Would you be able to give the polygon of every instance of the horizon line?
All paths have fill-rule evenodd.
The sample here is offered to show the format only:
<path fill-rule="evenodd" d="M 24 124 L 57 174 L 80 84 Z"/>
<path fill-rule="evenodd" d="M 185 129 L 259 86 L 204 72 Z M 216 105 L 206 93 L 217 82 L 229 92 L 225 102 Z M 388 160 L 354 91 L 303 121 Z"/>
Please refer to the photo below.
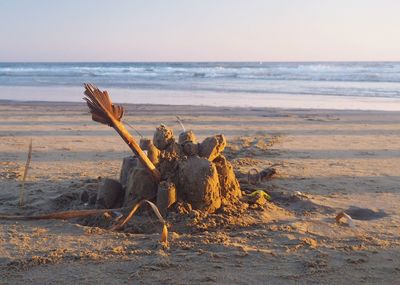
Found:
<path fill-rule="evenodd" d="M 68 63 L 261 63 L 259 64 L 266 63 L 326 63 L 374 63 L 381 62 L 386 63 L 384 62 L 391 63 L 400 63 L 400 60 L 293 60 L 289 61 L 281 60 L 275 60 L 277 61 L 271 60 L 264 61 L 262 60 L 258 61 L 254 60 L 244 61 L 225 61 L 227 60 L 219 61 L 206 61 L 202 60 L 198 61 L 173 61 L 169 60 L 163 61 L 119 61 L 94 61 L 91 60 L 87 61 L 0 61 L 0 64 L 7 63 Z"/>

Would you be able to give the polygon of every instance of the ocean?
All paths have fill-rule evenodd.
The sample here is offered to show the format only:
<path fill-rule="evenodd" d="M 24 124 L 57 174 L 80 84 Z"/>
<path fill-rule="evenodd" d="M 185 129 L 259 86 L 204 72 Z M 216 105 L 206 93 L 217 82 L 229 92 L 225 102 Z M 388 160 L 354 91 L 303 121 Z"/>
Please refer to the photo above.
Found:
<path fill-rule="evenodd" d="M 400 62 L 244 62 L 166 63 L 100 63 L 0 63 L 0 99 L 12 100 L 81 101 L 81 93 L 76 94 L 77 88 L 82 88 L 83 82 L 91 82 L 103 89 L 114 90 L 119 101 L 132 103 L 187 104 L 240 106 L 253 106 L 308 108 L 366 109 L 400 110 Z M 380 105 L 387 104 L 387 108 Z M 71 90 L 70 94 L 65 90 Z M 274 102 L 279 102 L 278 106 Z"/>

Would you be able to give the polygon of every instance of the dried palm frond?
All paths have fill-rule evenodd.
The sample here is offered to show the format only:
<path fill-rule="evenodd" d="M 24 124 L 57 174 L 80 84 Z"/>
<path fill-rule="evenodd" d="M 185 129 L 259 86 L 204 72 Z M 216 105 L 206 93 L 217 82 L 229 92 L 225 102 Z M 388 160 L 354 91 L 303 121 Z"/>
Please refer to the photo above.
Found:
<path fill-rule="evenodd" d="M 91 84 L 84 84 L 86 98 L 82 98 L 87 102 L 93 120 L 100 123 L 108 125 L 114 128 L 131 149 L 138 157 L 142 164 L 150 171 L 157 183 L 160 181 L 160 174 L 152 162 L 151 162 L 132 136 L 121 122 L 124 111 L 123 107 L 113 104 L 110 97 L 106 91 L 101 91 L 95 86 Z"/>
<path fill-rule="evenodd" d="M 107 91 L 101 91 L 95 86 L 91 84 L 85 84 L 85 90 L 84 94 L 88 97 L 83 99 L 87 102 L 89 108 L 92 115 L 92 119 L 97 122 L 111 126 L 113 126 L 113 120 L 120 121 L 123 115 L 124 111 L 122 106 L 112 104 L 112 103 Z"/>

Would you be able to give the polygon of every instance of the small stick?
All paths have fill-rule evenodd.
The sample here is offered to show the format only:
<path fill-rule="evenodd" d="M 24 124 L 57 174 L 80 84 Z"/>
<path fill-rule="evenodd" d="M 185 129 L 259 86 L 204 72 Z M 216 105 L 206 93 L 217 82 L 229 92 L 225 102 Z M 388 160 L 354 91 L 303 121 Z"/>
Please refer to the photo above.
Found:
<path fill-rule="evenodd" d="M 183 130 L 183 132 L 186 132 L 185 128 L 179 116 L 176 116 L 178 122 L 181 126 Z"/>
<path fill-rule="evenodd" d="M 19 198 L 19 206 L 22 207 L 24 206 L 24 197 L 25 183 L 28 172 L 29 166 L 31 161 L 32 149 L 32 138 L 30 141 L 28 153 L 26 164 L 25 166 L 23 178 Z"/>
<path fill-rule="evenodd" d="M 132 129 L 142 138 L 144 137 L 141 133 L 130 124 L 125 120 L 123 120 L 123 124 L 124 123 L 129 127 Z"/>
<path fill-rule="evenodd" d="M 116 209 L 103 209 L 81 210 L 72 210 L 68 211 L 56 212 L 46 214 L 38 215 L 27 216 L 13 215 L 6 215 L 0 214 L 0 220 L 40 220 L 45 219 L 43 220 L 50 219 L 66 219 L 84 217 L 92 216 L 106 213 L 107 212 L 121 211 L 124 208 L 120 208 Z"/>

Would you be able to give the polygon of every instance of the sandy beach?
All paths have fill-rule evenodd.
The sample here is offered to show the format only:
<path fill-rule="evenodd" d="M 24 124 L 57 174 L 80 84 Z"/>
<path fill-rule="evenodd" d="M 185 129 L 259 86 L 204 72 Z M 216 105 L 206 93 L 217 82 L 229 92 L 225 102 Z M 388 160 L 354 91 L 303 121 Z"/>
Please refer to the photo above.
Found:
<path fill-rule="evenodd" d="M 0 221 L 0 284 L 296 284 L 398 284 L 400 277 L 400 175 L 400 112 L 316 110 L 152 105 L 125 105 L 126 113 L 123 119 L 149 138 L 157 126 L 162 123 L 173 128 L 177 137 L 181 129 L 176 116 L 201 139 L 213 134 L 223 133 L 228 139 L 227 157 L 231 160 L 244 189 L 263 189 L 271 195 L 271 201 L 260 207 L 250 206 L 239 213 L 218 213 L 207 216 L 197 216 L 192 226 L 181 227 L 170 222 L 169 248 L 159 246 L 159 228 L 156 221 L 146 233 L 114 232 L 98 227 L 83 226 L 78 220 L 52 221 Z M 83 210 L 86 206 L 76 202 L 83 190 L 95 191 L 98 177 L 118 178 L 123 157 L 130 155 L 130 150 L 112 128 L 92 122 L 84 103 L 27 103 L 2 101 L 0 107 L 0 214 L 31 215 L 74 208 Z M 247 185 L 245 177 L 251 168 L 261 169 L 274 166 L 278 172 L 272 179 L 255 186 Z M 25 187 L 25 207 L 18 207 L 20 186 L 30 139 L 33 139 L 33 153 Z M 342 211 L 353 213 L 353 226 L 335 223 L 335 215 Z"/>

